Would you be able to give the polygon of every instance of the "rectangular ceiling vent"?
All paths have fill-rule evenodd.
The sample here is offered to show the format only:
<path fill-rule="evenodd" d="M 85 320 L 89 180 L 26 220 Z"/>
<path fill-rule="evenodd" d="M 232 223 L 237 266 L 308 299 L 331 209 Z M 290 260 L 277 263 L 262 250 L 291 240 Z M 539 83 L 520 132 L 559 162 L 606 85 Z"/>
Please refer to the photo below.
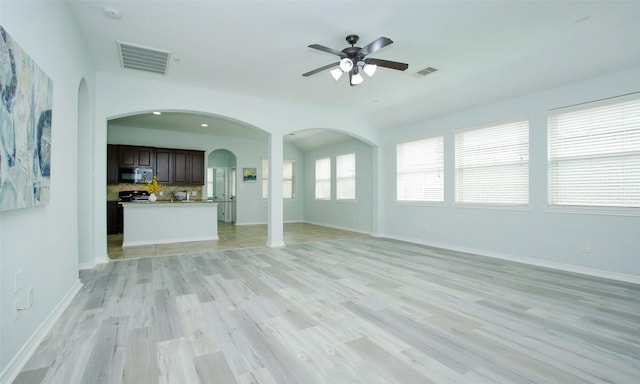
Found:
<path fill-rule="evenodd" d="M 426 68 L 421 70 L 416 73 L 415 77 L 416 77 L 420 78 L 430 74 L 437 71 L 438 70 L 432 67 L 428 67 Z"/>
<path fill-rule="evenodd" d="M 139 46 L 121 42 L 117 42 L 119 51 L 121 64 L 123 68 L 138 70 L 164 75 L 166 75 L 168 67 L 170 55 L 170 52 Z"/>

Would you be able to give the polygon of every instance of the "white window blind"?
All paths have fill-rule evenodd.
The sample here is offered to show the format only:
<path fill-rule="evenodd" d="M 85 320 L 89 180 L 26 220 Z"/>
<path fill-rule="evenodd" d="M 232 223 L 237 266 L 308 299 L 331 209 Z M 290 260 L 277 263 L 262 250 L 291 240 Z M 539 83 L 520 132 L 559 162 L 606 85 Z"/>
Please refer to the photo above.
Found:
<path fill-rule="evenodd" d="M 294 198 L 294 162 L 290 160 L 283 160 L 283 198 L 288 199 Z M 267 199 L 268 197 L 268 181 L 269 177 L 268 164 L 268 159 L 262 159 L 262 198 Z"/>
<path fill-rule="evenodd" d="M 355 153 L 343 154 L 345 155 L 336 156 L 336 200 L 342 200 L 355 199 L 356 183 L 356 158 Z"/>
<path fill-rule="evenodd" d="M 431 201 L 440 202 L 444 201 L 444 183 L 443 179 L 444 167 L 444 159 L 443 137 L 438 137 L 403 143 L 397 145 L 397 201 Z"/>
<path fill-rule="evenodd" d="M 456 202 L 467 203 L 507 204 L 518 205 L 527 204 L 529 200 L 529 125 L 527 120 L 517 122 L 462 132 L 455 134 L 456 182 Z"/>
<path fill-rule="evenodd" d="M 283 160 L 283 198 L 288 199 L 292 199 L 294 196 L 294 165 L 293 161 L 287 160 Z"/>
<path fill-rule="evenodd" d="M 599 104 L 586 105 L 580 110 L 563 111 L 549 116 L 548 123 L 549 191 L 549 201 L 551 205 L 595 206 L 606 207 L 640 207 L 640 98 L 636 95 L 633 100 L 627 97 L 618 99 L 605 105 Z"/>
<path fill-rule="evenodd" d="M 214 179 L 214 171 L 213 167 L 208 167 L 207 170 L 207 198 L 209 199 L 213 199 Z"/>
<path fill-rule="evenodd" d="M 322 159 L 317 159 L 315 163 L 315 198 L 321 200 L 330 200 L 331 180 L 331 165 L 330 158 L 324 158 Z"/>

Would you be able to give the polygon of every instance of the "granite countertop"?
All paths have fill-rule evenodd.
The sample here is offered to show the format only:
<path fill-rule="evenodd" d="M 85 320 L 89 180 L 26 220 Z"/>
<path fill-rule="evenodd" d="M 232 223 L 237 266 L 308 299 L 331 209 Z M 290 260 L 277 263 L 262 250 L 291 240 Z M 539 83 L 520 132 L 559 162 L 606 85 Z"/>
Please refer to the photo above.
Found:
<path fill-rule="evenodd" d="M 121 204 L 126 205 L 181 205 L 181 204 L 185 205 L 190 204 L 190 205 L 197 204 L 206 204 L 217 203 L 217 201 L 203 200 L 193 200 L 185 201 L 187 200 L 180 201 L 176 200 L 176 201 L 163 200 L 161 201 L 157 201 L 152 203 L 148 201 L 139 201 L 125 202 L 121 202 Z"/>

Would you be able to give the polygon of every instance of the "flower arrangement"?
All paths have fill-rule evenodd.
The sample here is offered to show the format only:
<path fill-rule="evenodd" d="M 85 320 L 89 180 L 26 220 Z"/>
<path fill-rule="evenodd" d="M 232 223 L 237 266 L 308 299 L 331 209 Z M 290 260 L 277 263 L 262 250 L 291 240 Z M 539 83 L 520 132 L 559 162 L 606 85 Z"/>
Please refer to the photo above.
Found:
<path fill-rule="evenodd" d="M 157 180 L 157 176 L 153 176 L 153 177 L 152 181 L 150 181 L 145 178 L 144 179 L 146 186 L 145 184 L 145 189 L 151 194 L 156 194 L 166 186 L 159 184 Z"/>

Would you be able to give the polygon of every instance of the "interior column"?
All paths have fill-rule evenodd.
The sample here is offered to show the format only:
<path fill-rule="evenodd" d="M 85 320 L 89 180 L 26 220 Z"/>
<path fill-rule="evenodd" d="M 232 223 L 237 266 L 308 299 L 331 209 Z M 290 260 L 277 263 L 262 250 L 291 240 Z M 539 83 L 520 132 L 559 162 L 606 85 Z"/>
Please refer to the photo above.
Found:
<path fill-rule="evenodd" d="M 283 181 L 282 177 L 283 161 L 283 135 L 275 133 L 271 133 L 269 137 L 269 179 L 268 192 L 269 196 L 268 201 L 268 226 L 267 241 L 266 245 L 270 247 L 278 247 L 285 246 L 283 235 L 283 204 L 282 189 Z"/>

